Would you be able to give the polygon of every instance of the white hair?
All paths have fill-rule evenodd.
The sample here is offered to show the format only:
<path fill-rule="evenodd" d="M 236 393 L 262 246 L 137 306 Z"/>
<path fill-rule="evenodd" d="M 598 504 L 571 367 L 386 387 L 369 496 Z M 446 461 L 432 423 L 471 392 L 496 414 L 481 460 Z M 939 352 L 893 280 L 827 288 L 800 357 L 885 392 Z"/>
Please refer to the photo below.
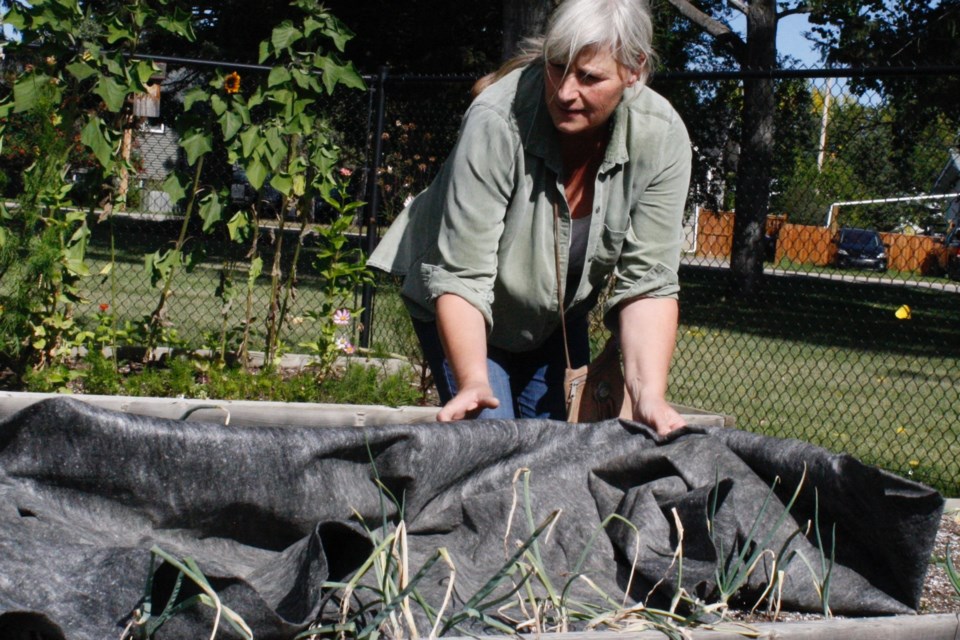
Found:
<path fill-rule="evenodd" d="M 549 63 L 569 64 L 583 51 L 589 48 L 608 49 L 621 66 L 638 74 L 641 85 L 646 81 L 656 56 L 652 45 L 653 35 L 653 23 L 649 8 L 646 0 L 564 0 L 551 15 L 541 44 L 543 57 Z"/>
<path fill-rule="evenodd" d="M 656 61 L 656 54 L 653 48 L 653 23 L 647 0 L 563 0 L 550 16 L 544 36 L 524 39 L 519 53 L 494 72 L 478 80 L 472 90 L 474 96 L 498 79 L 515 69 L 540 59 L 548 63 L 571 64 L 581 52 L 589 48 L 608 49 L 620 66 L 638 75 L 637 85 L 642 86 L 647 82 Z"/>

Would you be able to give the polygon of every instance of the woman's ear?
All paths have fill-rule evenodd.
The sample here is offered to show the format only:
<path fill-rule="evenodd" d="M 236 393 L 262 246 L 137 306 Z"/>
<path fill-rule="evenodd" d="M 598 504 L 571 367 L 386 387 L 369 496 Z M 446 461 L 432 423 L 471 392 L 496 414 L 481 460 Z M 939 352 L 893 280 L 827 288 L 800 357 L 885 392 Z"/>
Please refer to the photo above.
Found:
<path fill-rule="evenodd" d="M 641 71 L 646 64 L 647 60 L 645 55 L 641 54 L 638 60 L 638 64 L 635 69 L 626 69 L 627 73 L 625 80 L 626 86 L 632 86 L 640 80 Z"/>

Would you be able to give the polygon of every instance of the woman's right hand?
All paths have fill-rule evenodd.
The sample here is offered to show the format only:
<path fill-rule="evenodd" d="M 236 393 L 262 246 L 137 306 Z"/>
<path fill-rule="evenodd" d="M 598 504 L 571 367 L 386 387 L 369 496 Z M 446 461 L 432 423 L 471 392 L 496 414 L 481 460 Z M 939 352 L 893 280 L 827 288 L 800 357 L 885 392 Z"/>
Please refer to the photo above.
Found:
<path fill-rule="evenodd" d="M 494 395 L 491 388 L 488 384 L 478 383 L 473 385 L 467 385 L 462 389 L 441 409 L 436 418 L 438 422 L 445 422 L 473 418 L 484 409 L 493 409 L 498 407 L 500 402 Z"/>

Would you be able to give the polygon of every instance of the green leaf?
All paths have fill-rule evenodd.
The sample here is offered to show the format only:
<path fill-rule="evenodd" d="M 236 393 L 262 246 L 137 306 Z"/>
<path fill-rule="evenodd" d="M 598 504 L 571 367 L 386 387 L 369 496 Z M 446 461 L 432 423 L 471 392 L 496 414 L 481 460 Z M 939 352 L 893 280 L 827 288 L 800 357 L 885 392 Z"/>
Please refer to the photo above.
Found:
<path fill-rule="evenodd" d="M 226 224 L 231 241 L 236 241 L 245 237 L 246 231 L 249 227 L 249 220 L 244 212 L 237 212 Z"/>
<path fill-rule="evenodd" d="M 193 18 L 191 14 L 180 7 L 176 6 L 172 15 L 165 13 L 157 18 L 157 25 L 161 28 L 167 31 L 181 36 L 191 42 L 195 41 L 196 37 L 192 26 Z"/>
<path fill-rule="evenodd" d="M 79 81 L 82 81 L 97 73 L 96 69 L 85 62 L 78 61 L 66 66 L 66 70 Z"/>
<path fill-rule="evenodd" d="M 297 86 L 302 89 L 306 90 L 310 89 L 310 85 L 311 75 L 299 70 L 294 70 L 292 77 Z"/>
<path fill-rule="evenodd" d="M 262 142 L 260 135 L 260 125 L 252 126 L 240 133 L 240 139 L 243 149 L 243 154 L 248 157 L 253 155 L 255 150 L 257 149 Z"/>
<path fill-rule="evenodd" d="M 134 40 L 134 34 L 128 29 L 122 28 L 115 23 L 108 26 L 107 31 L 107 42 L 110 44 L 114 44 L 118 41 L 123 40 Z"/>
<path fill-rule="evenodd" d="M 285 21 L 274 29 L 271 35 L 271 43 L 276 50 L 286 50 L 291 48 L 293 44 L 302 38 L 303 34 L 297 29 L 293 25 L 290 21 Z"/>
<path fill-rule="evenodd" d="M 267 175 L 267 170 L 263 163 L 258 159 L 250 159 L 245 167 L 244 167 L 248 180 L 253 187 L 258 190 L 262 187 Z"/>
<path fill-rule="evenodd" d="M 269 41 L 262 41 L 259 46 L 258 63 L 262 64 L 270 57 Z"/>
<path fill-rule="evenodd" d="M 101 97 L 111 112 L 119 112 L 123 107 L 130 89 L 115 80 L 114 78 L 107 76 L 101 76 L 93 92 Z"/>
<path fill-rule="evenodd" d="M 184 111 L 189 111 L 196 102 L 205 102 L 209 100 L 210 96 L 206 90 L 198 87 L 187 91 L 184 95 Z"/>
<path fill-rule="evenodd" d="M 243 123 L 242 117 L 233 111 L 228 111 L 221 117 L 220 122 L 223 133 L 224 141 L 228 142 L 233 139 L 242 127 Z"/>
<path fill-rule="evenodd" d="M 278 66 L 272 68 L 269 74 L 267 85 L 269 87 L 273 87 L 277 85 L 282 84 L 290 80 L 291 76 L 290 72 L 284 67 Z"/>
<path fill-rule="evenodd" d="M 228 103 L 218 94 L 214 93 L 210 95 L 210 107 L 217 116 L 221 116 L 228 110 Z"/>
<path fill-rule="evenodd" d="M 289 175 L 277 174 L 272 177 L 270 181 L 271 186 L 284 195 L 288 196 L 292 193 L 293 187 L 293 180 Z"/>
<path fill-rule="evenodd" d="M 169 195 L 173 203 L 177 203 L 186 197 L 186 188 L 181 182 L 180 176 L 175 173 L 171 173 L 164 182 L 162 186 L 162 190 Z"/>
<path fill-rule="evenodd" d="M 354 34 L 335 18 L 331 20 L 331 26 L 323 30 L 323 33 L 333 41 L 336 48 L 341 52 L 344 52 L 346 43 L 354 37 Z"/>
<path fill-rule="evenodd" d="M 315 31 L 324 27 L 324 24 L 312 17 L 309 17 L 304 20 L 303 24 L 304 30 L 304 35 L 309 36 Z"/>
<path fill-rule="evenodd" d="M 272 153 L 282 153 L 286 156 L 287 144 L 277 127 L 271 127 L 265 131 L 266 144 Z"/>
<path fill-rule="evenodd" d="M 290 90 L 282 88 L 271 90 L 267 95 L 271 102 L 273 102 L 283 106 L 289 106 L 296 98 L 296 94 Z"/>
<path fill-rule="evenodd" d="M 158 73 L 159 69 L 154 63 L 143 60 L 137 62 L 135 69 L 135 73 L 141 85 L 146 86 L 153 76 Z"/>
<path fill-rule="evenodd" d="M 187 162 L 191 167 L 203 155 L 212 151 L 211 135 L 198 130 L 194 130 L 182 138 L 180 142 L 180 146 L 187 155 Z"/>
<path fill-rule="evenodd" d="M 26 75 L 16 82 L 13 89 L 14 99 L 14 112 L 18 113 L 34 109 L 40 101 L 50 90 L 52 78 L 46 74 L 36 73 L 32 73 Z"/>
<path fill-rule="evenodd" d="M 108 139 L 102 129 L 102 121 L 98 118 L 91 118 L 84 127 L 81 133 L 81 142 L 89 148 L 90 148 L 103 168 L 109 169 L 113 166 L 114 162 L 113 156 L 114 150 Z"/>
<path fill-rule="evenodd" d="M 154 287 L 161 281 L 167 280 L 171 274 L 174 267 L 181 263 L 181 254 L 179 250 L 171 249 L 163 252 L 159 251 L 153 253 L 145 256 L 145 263 L 146 269 L 151 279 L 151 283 Z"/>
<path fill-rule="evenodd" d="M 117 59 L 111 58 L 105 58 L 105 64 L 107 69 L 109 73 L 116 77 L 125 77 L 125 67 Z"/>
<path fill-rule="evenodd" d="M 262 258 L 258 257 L 251 260 L 248 276 L 248 285 L 252 286 L 256 279 L 262 274 L 263 266 L 263 262 Z"/>
<path fill-rule="evenodd" d="M 27 25 L 26 18 L 20 7 L 15 3 L 11 3 L 9 11 L 3 15 L 3 22 L 18 30 L 23 31 Z"/>
<path fill-rule="evenodd" d="M 216 192 L 212 192 L 200 203 L 199 213 L 203 221 L 202 231 L 206 232 L 221 220 L 223 209 Z"/>
<path fill-rule="evenodd" d="M 306 176 L 302 173 L 298 173 L 293 176 L 293 185 L 292 189 L 295 196 L 303 196 L 305 192 L 306 188 Z"/>
<path fill-rule="evenodd" d="M 340 64 L 335 60 L 329 57 L 324 57 L 321 62 L 322 77 L 324 85 L 327 90 L 328 94 L 331 94 L 338 83 L 343 84 L 348 88 L 365 89 L 366 86 L 362 78 L 351 63 L 345 64 Z"/>

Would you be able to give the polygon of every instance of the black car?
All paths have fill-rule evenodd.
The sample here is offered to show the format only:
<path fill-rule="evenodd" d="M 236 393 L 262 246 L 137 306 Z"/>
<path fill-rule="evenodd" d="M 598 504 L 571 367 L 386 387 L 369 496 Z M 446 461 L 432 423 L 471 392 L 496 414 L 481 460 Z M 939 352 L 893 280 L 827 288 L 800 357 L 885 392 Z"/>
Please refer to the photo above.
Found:
<path fill-rule="evenodd" d="M 960 226 L 957 226 L 949 233 L 943 241 L 943 247 L 938 257 L 939 266 L 943 273 L 953 280 L 960 280 Z"/>
<path fill-rule="evenodd" d="M 888 263 L 887 245 L 884 244 L 878 232 L 874 230 L 853 228 L 845 228 L 840 230 L 836 239 L 837 249 L 835 264 L 838 268 L 856 268 L 871 269 L 880 272 L 886 272 Z"/>

